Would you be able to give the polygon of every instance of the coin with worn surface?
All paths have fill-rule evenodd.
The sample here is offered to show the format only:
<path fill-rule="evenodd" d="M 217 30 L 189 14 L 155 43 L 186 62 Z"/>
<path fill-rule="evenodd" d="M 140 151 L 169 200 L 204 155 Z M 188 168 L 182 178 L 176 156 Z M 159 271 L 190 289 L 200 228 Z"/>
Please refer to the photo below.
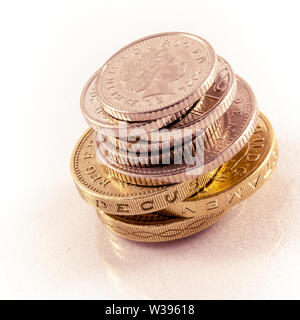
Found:
<path fill-rule="evenodd" d="M 190 236 L 207 228 L 221 219 L 227 212 L 225 210 L 206 216 L 191 218 L 182 218 L 166 216 L 156 213 L 131 216 L 125 216 L 109 215 L 98 209 L 97 211 L 98 215 L 105 226 L 112 232 L 126 239 L 144 242 L 159 242 L 175 240 Z"/>
<path fill-rule="evenodd" d="M 116 118 L 131 121 L 138 121 L 153 120 L 170 115 L 191 106 L 207 91 L 214 81 L 217 69 L 217 59 L 214 51 L 210 44 L 198 36 L 190 34 L 173 32 L 153 35 L 136 41 L 123 48 L 108 60 L 101 70 L 97 81 L 96 90 L 105 111 Z"/>
<path fill-rule="evenodd" d="M 175 205 L 177 206 L 172 205 L 160 213 L 176 216 L 185 217 L 205 216 L 209 214 L 214 214 L 222 210 L 226 210 L 245 199 L 254 193 L 268 180 L 276 165 L 278 157 L 278 146 L 272 126 L 266 117 L 262 114 L 260 114 L 259 122 L 253 135 L 244 148 L 235 156 L 218 169 L 217 173 L 207 185 L 195 195 Z"/>
<path fill-rule="evenodd" d="M 138 122 L 128 122 L 116 119 L 105 112 L 96 93 L 96 80 L 100 71 L 97 71 L 88 81 L 82 92 L 80 101 L 81 105 L 81 110 L 87 122 L 95 131 L 99 131 L 109 137 L 127 137 L 131 133 L 136 135 L 139 132 L 143 131 L 145 134 L 153 130 L 157 130 L 166 126 L 180 118 L 190 107 L 186 108 L 162 118 L 155 120 L 146 120 Z"/>
<path fill-rule="evenodd" d="M 164 209 L 174 203 L 177 203 L 200 190 L 215 174 L 216 170 L 210 172 L 195 179 L 186 180 L 185 182 L 168 186 L 150 187 L 142 187 L 128 184 L 112 177 L 105 171 L 105 166 L 96 160 L 93 137 L 93 130 L 90 129 L 81 137 L 74 149 L 71 159 L 71 171 L 73 179 L 81 196 L 90 204 L 109 213 L 121 215 L 130 215 L 147 213 Z"/>
<path fill-rule="evenodd" d="M 258 111 L 255 97 L 249 85 L 241 78 L 237 76 L 237 93 L 234 101 L 228 110 L 220 119 L 222 136 L 214 142 L 214 144 L 210 150 L 200 147 L 196 149 L 196 164 L 191 166 L 184 164 L 175 164 L 147 167 L 135 167 L 127 165 L 118 165 L 110 155 L 104 152 L 100 145 L 96 151 L 97 158 L 106 165 L 108 172 L 112 175 L 123 181 L 134 184 L 151 185 L 164 185 L 174 183 L 179 183 L 198 175 L 208 172 L 219 167 L 235 155 L 244 147 L 254 131 L 258 120 Z"/>

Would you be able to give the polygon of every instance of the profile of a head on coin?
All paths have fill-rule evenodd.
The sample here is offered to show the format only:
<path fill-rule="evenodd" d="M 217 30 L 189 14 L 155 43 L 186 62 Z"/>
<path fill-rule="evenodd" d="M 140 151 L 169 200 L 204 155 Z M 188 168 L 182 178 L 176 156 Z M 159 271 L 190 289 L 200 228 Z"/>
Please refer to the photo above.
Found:
<path fill-rule="evenodd" d="M 163 95 L 176 94 L 171 84 L 184 76 L 186 71 L 186 62 L 183 60 L 177 57 L 166 48 L 159 49 L 155 48 L 150 48 L 137 59 L 132 59 L 124 63 L 121 74 L 122 74 L 121 80 L 127 91 L 135 93 L 141 93 L 143 99 L 144 98 L 156 95 Z"/>
<path fill-rule="evenodd" d="M 115 118 L 134 122 L 154 120 L 165 117 L 167 112 L 172 106 L 172 113 L 180 115 L 186 107 L 190 106 L 204 94 L 213 83 L 217 69 L 217 59 L 213 48 L 203 39 L 194 35 L 175 32 L 152 35 L 138 40 L 126 46 L 113 55 L 100 69 L 96 84 L 96 91 L 104 110 Z"/>

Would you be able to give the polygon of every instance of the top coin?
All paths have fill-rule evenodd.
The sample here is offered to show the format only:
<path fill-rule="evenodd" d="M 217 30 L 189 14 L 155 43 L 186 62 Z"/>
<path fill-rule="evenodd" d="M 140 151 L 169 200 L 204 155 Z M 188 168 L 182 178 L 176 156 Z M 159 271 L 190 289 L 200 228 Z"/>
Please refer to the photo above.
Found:
<path fill-rule="evenodd" d="M 209 89 L 215 79 L 217 68 L 217 60 L 216 55 L 210 44 L 203 39 L 195 35 L 184 33 L 173 32 L 158 34 L 143 38 L 132 43 L 120 50 L 107 61 L 100 72 L 97 80 L 96 89 L 100 102 L 107 113 L 120 120 L 135 121 L 155 120 L 161 117 L 165 117 L 191 106 Z"/>

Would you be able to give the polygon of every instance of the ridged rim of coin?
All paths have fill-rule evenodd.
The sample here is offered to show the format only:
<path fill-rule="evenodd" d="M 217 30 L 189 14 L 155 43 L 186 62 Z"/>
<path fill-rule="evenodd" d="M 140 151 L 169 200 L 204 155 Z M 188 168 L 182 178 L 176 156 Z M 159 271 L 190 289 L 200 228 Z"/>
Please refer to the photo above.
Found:
<path fill-rule="evenodd" d="M 119 165 L 125 165 L 139 167 L 146 167 L 150 165 L 157 165 L 162 164 L 175 163 L 176 159 L 181 159 L 183 145 L 186 149 L 189 148 L 189 154 L 191 155 L 196 151 L 195 147 L 197 144 L 197 140 L 202 139 L 206 150 L 209 150 L 213 145 L 215 141 L 221 137 L 221 131 L 219 127 L 219 120 L 215 123 L 196 136 L 194 135 L 184 140 L 185 145 L 181 144 L 171 145 L 175 142 L 169 143 L 166 138 L 161 144 L 155 143 L 153 149 L 153 145 L 149 145 L 150 151 L 142 152 L 138 151 L 134 152 L 129 150 L 124 150 L 116 147 L 105 139 L 99 132 L 95 132 L 94 140 L 96 151 L 100 146 L 109 160 L 115 162 Z M 159 149 L 160 146 L 163 149 Z"/>
<path fill-rule="evenodd" d="M 170 32 L 148 36 L 138 40 L 124 47 L 111 57 L 104 65 L 98 78 L 96 87 L 97 93 L 106 112 L 118 119 L 133 121 L 144 121 L 146 112 L 148 120 L 154 120 L 190 107 L 207 91 L 212 84 L 216 75 L 217 63 L 216 55 L 212 47 L 207 41 L 196 35 L 178 32 Z M 173 83 L 172 88 L 168 83 Z"/>
<path fill-rule="evenodd" d="M 142 140 L 143 137 L 137 135 L 134 137 L 132 136 L 127 138 L 127 141 L 115 137 L 111 135 L 107 135 L 104 131 L 99 132 L 99 131 L 94 134 L 99 134 L 101 139 L 99 139 L 109 143 L 116 148 L 126 150 L 133 152 L 144 153 L 148 153 L 152 150 L 156 151 L 165 149 L 169 145 L 172 147 L 182 144 L 183 140 L 183 132 L 179 130 L 175 135 L 172 131 L 168 131 L 168 133 L 159 135 L 159 132 L 155 133 L 154 137 L 158 138 L 158 141 L 151 140 L 151 133 L 147 140 Z M 217 120 L 209 126 L 204 129 L 197 130 L 199 131 L 205 131 L 205 135 L 208 140 L 214 137 L 217 132 L 216 131 L 219 126 L 219 121 Z M 190 136 L 196 137 L 198 132 L 196 131 Z"/>
<path fill-rule="evenodd" d="M 117 146 L 122 149 L 129 148 L 133 151 L 139 150 L 140 152 L 144 152 L 149 149 L 150 142 L 152 150 L 160 148 L 160 144 L 170 140 L 172 137 L 172 144 L 182 144 L 182 130 L 190 130 L 194 132 L 200 129 L 204 130 L 213 126 L 218 120 L 228 109 L 232 103 L 236 94 L 237 86 L 235 75 L 230 65 L 226 60 L 219 56 L 218 57 L 218 65 L 216 78 L 213 84 L 197 103 L 174 122 L 168 125 L 167 130 L 161 131 L 157 133 L 152 131 L 146 141 L 141 140 L 143 136 L 139 136 L 137 141 L 131 142 L 126 141 L 121 137 L 119 138 L 115 135 L 111 134 L 104 129 L 102 131 L 106 138 L 112 145 Z M 130 133 L 130 122 L 128 126 Z M 178 137 L 174 136 L 175 131 Z M 155 142 L 159 146 L 154 146 Z"/>
<path fill-rule="evenodd" d="M 123 215 L 143 214 L 164 209 L 174 203 L 177 203 L 200 190 L 213 176 L 217 172 L 214 170 L 195 179 L 187 180 L 180 184 L 174 184 L 169 186 L 149 187 L 141 187 L 125 183 L 107 174 L 105 166 L 97 161 L 95 154 L 93 135 L 93 130 L 89 128 L 82 136 L 77 143 L 73 151 L 71 159 L 71 174 L 79 192 L 83 199 L 91 205 L 100 209 L 104 209 L 109 213 Z"/>
<path fill-rule="evenodd" d="M 93 74 L 86 84 L 82 91 L 80 100 L 81 110 L 83 115 L 90 127 L 97 131 L 103 132 L 107 135 L 120 136 L 127 135 L 128 129 L 129 131 L 142 129 L 146 132 L 149 132 L 153 130 L 158 130 L 168 125 L 184 115 L 190 108 L 191 106 L 179 111 L 164 117 L 154 120 L 143 121 L 137 122 L 127 122 L 123 120 L 119 120 L 111 116 L 105 112 L 96 93 L 96 81 L 99 74 L 99 70 Z"/>
<path fill-rule="evenodd" d="M 157 214 L 151 214 L 136 216 L 131 216 L 134 218 L 128 217 L 122 217 L 114 215 L 109 215 L 98 209 L 97 212 L 100 219 L 107 229 L 119 236 L 131 240 L 143 242 L 160 242 L 176 240 L 190 236 L 207 228 L 221 219 L 228 211 L 224 210 L 206 217 L 184 218 L 169 217 Z M 141 217 L 144 216 L 142 220 L 147 220 L 145 223 L 141 222 Z"/>
<path fill-rule="evenodd" d="M 258 119 L 258 110 L 256 100 L 252 90 L 245 80 L 237 76 L 238 88 L 235 100 L 227 111 L 219 120 L 224 123 L 223 132 L 223 137 L 214 143 L 215 149 L 208 152 L 204 149 L 204 164 L 197 165 L 190 168 L 186 165 L 177 165 L 173 164 L 153 167 L 133 167 L 126 165 L 120 165 L 111 162 L 105 157 L 100 146 L 96 151 L 97 158 L 106 165 L 107 171 L 112 175 L 123 181 L 133 184 L 142 185 L 155 186 L 164 185 L 181 182 L 196 175 L 203 174 L 219 167 L 239 152 L 245 145 L 253 133 L 255 129 Z"/>
<path fill-rule="evenodd" d="M 181 217 L 192 217 L 213 214 L 221 210 L 225 210 L 229 209 L 238 203 L 244 200 L 256 192 L 270 177 L 277 164 L 278 156 L 278 144 L 272 126 L 267 117 L 260 113 L 259 121 L 255 131 L 246 146 L 235 156 L 223 165 L 209 183 L 195 195 L 175 205 L 177 206 L 172 205 L 158 213 Z"/>

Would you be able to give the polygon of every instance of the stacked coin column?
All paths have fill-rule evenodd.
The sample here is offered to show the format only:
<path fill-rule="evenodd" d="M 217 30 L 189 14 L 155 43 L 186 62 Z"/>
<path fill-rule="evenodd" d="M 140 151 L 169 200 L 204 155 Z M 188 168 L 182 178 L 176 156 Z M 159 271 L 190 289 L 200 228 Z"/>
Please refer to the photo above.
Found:
<path fill-rule="evenodd" d="M 102 222 L 112 232 L 131 240 L 153 242 L 173 240 L 189 236 L 206 228 L 221 219 L 228 210 L 257 191 L 271 175 L 276 165 L 278 154 L 278 145 L 270 122 L 258 109 L 253 91 L 245 81 L 234 73 L 230 65 L 224 58 L 217 56 L 209 43 L 198 36 L 184 33 L 163 33 L 140 39 L 118 51 L 92 76 L 83 90 L 81 98 L 81 108 L 84 116 L 91 128 L 81 137 L 74 150 L 71 161 L 72 176 L 80 194 L 89 204 L 95 207 Z"/>

